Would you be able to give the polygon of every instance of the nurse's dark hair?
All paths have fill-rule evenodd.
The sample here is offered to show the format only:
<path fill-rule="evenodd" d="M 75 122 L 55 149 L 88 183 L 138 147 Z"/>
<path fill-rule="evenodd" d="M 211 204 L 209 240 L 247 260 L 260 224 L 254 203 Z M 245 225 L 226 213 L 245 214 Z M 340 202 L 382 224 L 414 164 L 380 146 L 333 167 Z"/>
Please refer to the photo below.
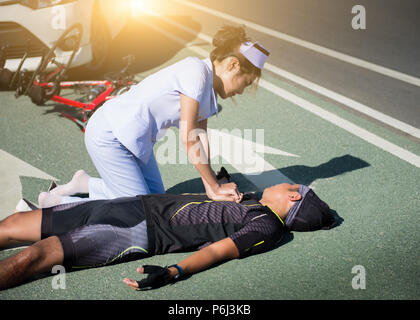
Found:
<path fill-rule="evenodd" d="M 251 40 L 246 34 L 245 27 L 243 26 L 237 26 L 225 25 L 219 29 L 213 38 L 212 45 L 213 43 L 214 48 L 210 54 L 211 61 L 222 61 L 226 58 L 231 57 L 235 57 L 239 60 L 241 71 L 248 74 L 255 75 L 258 80 L 261 76 L 261 69 L 255 66 L 240 53 L 240 47 L 242 43 Z"/>

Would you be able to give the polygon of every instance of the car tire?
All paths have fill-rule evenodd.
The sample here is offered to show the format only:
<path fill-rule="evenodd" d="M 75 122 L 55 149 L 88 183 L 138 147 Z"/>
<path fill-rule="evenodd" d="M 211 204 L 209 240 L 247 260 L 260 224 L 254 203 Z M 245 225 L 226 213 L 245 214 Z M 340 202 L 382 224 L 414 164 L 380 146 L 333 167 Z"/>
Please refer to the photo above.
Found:
<path fill-rule="evenodd" d="M 97 71 L 103 68 L 106 64 L 111 46 L 111 37 L 107 27 L 107 24 L 102 16 L 93 16 L 92 18 L 91 33 L 90 40 L 92 52 L 92 60 L 86 66 L 89 71 Z"/>
<path fill-rule="evenodd" d="M 13 77 L 13 72 L 7 69 L 0 69 L 0 89 L 9 89 L 9 87 L 11 80 Z"/>

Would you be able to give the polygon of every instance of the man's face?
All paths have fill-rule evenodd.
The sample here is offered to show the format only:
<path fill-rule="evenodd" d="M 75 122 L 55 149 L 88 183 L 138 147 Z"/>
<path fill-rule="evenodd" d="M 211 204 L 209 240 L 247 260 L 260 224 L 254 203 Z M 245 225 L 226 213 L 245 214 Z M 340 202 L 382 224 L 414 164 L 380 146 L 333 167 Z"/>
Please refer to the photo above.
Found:
<path fill-rule="evenodd" d="M 299 192 L 300 184 L 294 184 L 282 183 L 284 184 L 279 184 L 265 189 L 262 197 L 267 200 L 271 202 L 275 202 L 282 213 L 287 213 L 293 205 L 295 201 L 301 200 L 301 196 Z"/>

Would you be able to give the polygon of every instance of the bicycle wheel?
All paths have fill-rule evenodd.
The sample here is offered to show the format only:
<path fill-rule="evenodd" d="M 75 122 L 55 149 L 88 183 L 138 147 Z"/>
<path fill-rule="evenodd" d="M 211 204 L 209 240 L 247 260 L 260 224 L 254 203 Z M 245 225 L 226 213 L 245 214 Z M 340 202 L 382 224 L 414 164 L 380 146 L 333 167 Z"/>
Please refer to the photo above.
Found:
<path fill-rule="evenodd" d="M 12 78 L 13 78 L 13 72 L 7 69 L 0 69 L 0 89 L 8 89 Z"/>
<path fill-rule="evenodd" d="M 42 59 L 35 72 L 34 72 L 24 93 L 25 95 L 29 95 L 34 103 L 38 105 L 42 105 L 53 96 L 58 94 L 60 90 L 60 82 L 68 68 L 69 68 L 79 47 L 83 30 L 81 24 L 77 23 L 68 28 L 59 38 Z M 47 74 L 47 68 L 56 56 L 55 50 L 61 46 L 71 47 L 71 54 L 66 65 L 55 63 L 58 65 L 57 69 Z M 46 82 L 54 84 L 51 86 L 44 85 Z"/>

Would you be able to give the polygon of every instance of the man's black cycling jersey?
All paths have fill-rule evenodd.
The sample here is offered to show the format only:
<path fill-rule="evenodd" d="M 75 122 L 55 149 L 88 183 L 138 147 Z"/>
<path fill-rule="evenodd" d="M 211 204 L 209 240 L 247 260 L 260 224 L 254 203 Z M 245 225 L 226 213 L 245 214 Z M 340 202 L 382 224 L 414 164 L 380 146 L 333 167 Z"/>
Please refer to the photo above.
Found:
<path fill-rule="evenodd" d="M 242 257 L 261 252 L 271 248 L 283 235 L 286 231 L 282 220 L 269 208 L 260 204 L 255 198 L 247 197 L 239 204 L 227 201 L 212 201 L 205 195 L 193 195 L 153 194 L 138 196 L 142 201 L 146 217 L 149 243 L 149 252 L 153 254 L 195 250 L 222 239 L 230 237 L 237 247 L 241 258 Z"/>
<path fill-rule="evenodd" d="M 65 265 L 76 266 L 103 265 L 115 261 L 132 252 L 151 254 L 160 254 L 184 251 L 193 251 L 230 236 L 242 257 L 261 252 L 271 248 L 282 237 L 286 230 L 281 219 L 269 208 L 260 204 L 256 199 L 247 197 L 239 204 L 227 201 L 212 201 L 205 195 L 191 195 L 153 194 L 107 200 L 98 200 L 66 204 L 42 209 L 41 239 L 57 235 L 63 246 Z"/>

